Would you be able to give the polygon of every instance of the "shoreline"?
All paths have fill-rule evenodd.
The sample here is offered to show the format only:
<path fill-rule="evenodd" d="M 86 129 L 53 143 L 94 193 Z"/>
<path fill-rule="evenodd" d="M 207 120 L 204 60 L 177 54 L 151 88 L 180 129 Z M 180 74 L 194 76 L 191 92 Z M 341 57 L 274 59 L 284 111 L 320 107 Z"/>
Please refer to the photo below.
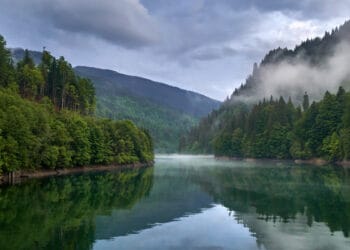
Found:
<path fill-rule="evenodd" d="M 312 165 L 317 166 L 323 166 L 329 164 L 336 165 L 344 167 L 350 167 L 350 161 L 345 161 L 347 160 L 342 161 L 338 161 L 333 163 L 327 161 L 321 158 L 312 158 L 307 160 L 297 159 L 284 159 L 270 158 L 272 159 L 264 158 L 261 159 L 257 158 L 241 158 L 235 157 L 219 156 L 215 156 L 216 159 L 223 160 L 232 160 L 239 161 L 252 162 L 261 161 L 282 162 L 292 162 L 299 165 L 302 164 Z"/>
<path fill-rule="evenodd" d="M 94 172 L 106 172 L 115 170 L 134 169 L 144 168 L 152 166 L 155 162 L 149 162 L 147 163 L 137 163 L 118 165 L 119 164 L 103 165 L 97 165 L 77 167 L 68 168 L 60 169 L 51 169 L 29 170 L 20 170 L 12 173 L 0 174 L 0 185 L 21 183 L 23 181 L 30 179 L 36 179 L 45 178 L 53 176 L 63 176 L 73 174 L 85 173 Z"/>

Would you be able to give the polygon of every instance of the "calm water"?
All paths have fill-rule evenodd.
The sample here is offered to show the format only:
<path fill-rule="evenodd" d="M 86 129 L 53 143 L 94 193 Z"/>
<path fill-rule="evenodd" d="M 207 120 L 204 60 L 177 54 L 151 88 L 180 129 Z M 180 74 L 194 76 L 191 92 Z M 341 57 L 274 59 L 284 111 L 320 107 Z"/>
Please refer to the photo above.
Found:
<path fill-rule="evenodd" d="M 292 164 L 264 162 L 255 163 L 219 161 L 209 157 L 182 157 L 158 156 L 154 167 L 141 170 L 130 170 L 107 173 L 89 174 L 34 180 L 18 185 L 0 188 L 0 249 L 152 249 L 308 249 L 350 249 L 350 169 L 330 167 L 296 166 Z"/>

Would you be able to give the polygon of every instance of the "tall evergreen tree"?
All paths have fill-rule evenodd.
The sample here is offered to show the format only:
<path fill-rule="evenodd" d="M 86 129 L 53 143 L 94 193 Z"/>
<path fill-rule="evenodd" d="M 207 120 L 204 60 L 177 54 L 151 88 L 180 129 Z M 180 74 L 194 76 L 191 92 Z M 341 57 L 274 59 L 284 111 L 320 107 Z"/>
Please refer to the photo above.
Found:
<path fill-rule="evenodd" d="M 302 102 L 303 110 L 306 111 L 309 107 L 309 97 L 307 93 L 306 91 L 303 97 L 303 104 Z"/>

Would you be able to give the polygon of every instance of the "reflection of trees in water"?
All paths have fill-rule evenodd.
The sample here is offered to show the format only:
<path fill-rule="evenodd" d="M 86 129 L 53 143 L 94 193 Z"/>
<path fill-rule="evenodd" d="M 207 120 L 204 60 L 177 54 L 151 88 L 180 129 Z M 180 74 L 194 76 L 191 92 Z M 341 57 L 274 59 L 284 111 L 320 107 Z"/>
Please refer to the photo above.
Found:
<path fill-rule="evenodd" d="M 215 201 L 221 203 L 232 211 L 241 212 L 246 212 L 251 211 L 253 207 L 260 219 L 268 221 L 280 221 L 287 222 L 292 219 L 296 219 L 297 214 L 304 214 L 307 218 L 307 225 L 312 226 L 313 221 L 326 223 L 332 232 L 337 231 L 342 231 L 344 236 L 348 237 L 350 230 L 350 173 L 349 169 L 329 167 L 287 167 L 285 166 L 272 168 L 260 167 L 241 169 L 243 168 L 218 168 L 206 174 L 215 177 L 210 182 L 199 179 L 204 189 L 213 195 Z"/>
<path fill-rule="evenodd" d="M 94 240 L 95 223 L 94 219 L 97 214 L 109 214 L 113 208 L 126 209 L 131 208 L 138 200 L 148 194 L 153 184 L 153 168 L 129 170 L 113 173 L 68 176 L 43 180 L 34 180 L 24 184 L 0 189 L 0 249 L 90 249 Z"/>

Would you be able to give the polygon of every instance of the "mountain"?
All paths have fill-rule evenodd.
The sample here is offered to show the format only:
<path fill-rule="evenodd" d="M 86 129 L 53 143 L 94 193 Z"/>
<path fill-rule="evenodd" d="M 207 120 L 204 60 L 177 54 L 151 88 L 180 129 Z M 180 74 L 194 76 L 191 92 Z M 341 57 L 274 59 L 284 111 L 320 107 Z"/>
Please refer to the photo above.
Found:
<path fill-rule="evenodd" d="M 279 48 L 269 51 L 262 60 L 260 64 L 255 63 L 252 74 L 248 76 L 244 83 L 231 94 L 230 102 L 252 100 L 268 98 L 272 95 L 276 97 L 282 96 L 285 98 L 292 97 L 293 101 L 300 102 L 306 90 L 313 100 L 319 100 L 325 91 L 330 91 L 335 92 L 341 84 L 342 85 L 349 88 L 350 70 L 346 63 L 350 58 L 350 21 L 347 21 L 341 26 L 334 29 L 330 32 L 326 32 L 322 38 L 318 37 L 312 39 L 308 39 L 293 49 L 283 48 Z"/>
<path fill-rule="evenodd" d="M 290 109 L 291 104 L 301 106 L 305 97 L 312 102 L 318 102 L 313 106 L 315 110 L 319 107 L 323 108 L 328 100 L 339 98 L 329 95 L 324 96 L 326 92 L 336 93 L 341 85 L 346 90 L 350 90 L 350 69 L 347 64 L 350 59 L 350 20 L 329 32 L 325 32 L 324 36 L 306 40 L 293 49 L 279 48 L 269 51 L 262 60 L 260 64 L 254 63 L 253 71 L 242 85 L 234 91 L 230 97 L 216 110 L 201 120 L 198 126 L 194 127 L 188 135 L 182 138 L 180 147 L 182 151 L 200 153 L 214 153 L 216 141 L 226 142 L 220 146 L 222 152 L 223 147 L 230 148 L 234 137 L 240 137 L 253 131 L 246 131 L 255 127 L 267 125 L 264 136 L 268 139 L 273 134 L 269 126 L 276 121 L 276 117 L 268 120 L 273 112 L 280 112 L 280 107 Z M 302 111 L 300 107 L 296 111 L 298 116 Z M 306 155 L 322 150 L 318 148 Z M 256 120 L 257 115 L 261 115 L 261 121 Z M 233 131 L 239 127 L 241 127 L 234 135 Z M 313 122 L 319 123 L 322 117 Z M 295 125 L 291 122 L 289 130 Z M 246 154 L 242 155 L 255 155 L 250 152 Z M 258 139 L 250 138 L 252 142 Z M 288 136 L 281 132 L 286 139 Z M 309 115 L 303 114 L 301 118 Z M 250 141 L 244 137 L 245 142 Z M 221 140 L 225 136 L 225 141 Z M 246 147 L 251 148 L 251 145 Z"/>
<path fill-rule="evenodd" d="M 25 54 L 25 50 L 21 48 L 11 48 L 9 49 L 12 55 L 13 60 L 15 64 L 21 60 L 22 60 Z M 40 64 L 42 57 L 42 52 L 29 50 L 29 54 L 30 56 L 33 60 L 36 65 Z"/>
<path fill-rule="evenodd" d="M 205 116 L 214 109 L 219 107 L 220 102 L 209 98 L 203 95 L 190 91 L 185 90 L 162 83 L 139 77 L 122 74 L 114 71 L 89 67 L 78 66 L 74 68 L 77 74 L 90 79 L 96 84 L 96 90 L 104 96 L 110 96 L 123 94 L 126 95 L 136 96 L 147 99 L 152 102 L 198 118 Z"/>
<path fill-rule="evenodd" d="M 154 139 L 156 152 L 170 153 L 178 151 L 179 142 L 179 138 L 188 132 L 192 127 L 198 123 L 199 118 L 205 116 L 220 105 L 220 102 L 199 94 L 161 83 L 152 81 L 144 78 L 122 74 L 114 71 L 89 67 L 77 66 L 74 71 L 79 75 L 91 79 L 95 86 L 97 98 L 97 115 L 103 117 L 114 119 L 128 119 L 133 121 L 139 126 L 146 128 Z"/>
<path fill-rule="evenodd" d="M 220 102 L 194 92 L 185 90 L 162 83 L 139 77 L 122 74 L 111 70 L 101 69 L 90 67 L 78 66 L 74 68 L 76 74 L 82 77 L 91 79 L 94 85 L 96 92 L 97 105 L 96 112 L 96 116 L 118 120 L 123 119 L 127 119 L 148 130 L 153 138 L 155 145 L 155 151 L 166 153 L 177 152 L 179 144 L 179 138 L 188 132 L 190 128 L 197 124 L 200 118 L 205 116 L 220 106 Z M 22 59 L 25 53 L 24 49 L 18 48 L 11 49 L 14 64 Z M 29 51 L 29 54 L 33 59 L 36 65 L 41 62 L 42 52 L 33 51 Z"/>

